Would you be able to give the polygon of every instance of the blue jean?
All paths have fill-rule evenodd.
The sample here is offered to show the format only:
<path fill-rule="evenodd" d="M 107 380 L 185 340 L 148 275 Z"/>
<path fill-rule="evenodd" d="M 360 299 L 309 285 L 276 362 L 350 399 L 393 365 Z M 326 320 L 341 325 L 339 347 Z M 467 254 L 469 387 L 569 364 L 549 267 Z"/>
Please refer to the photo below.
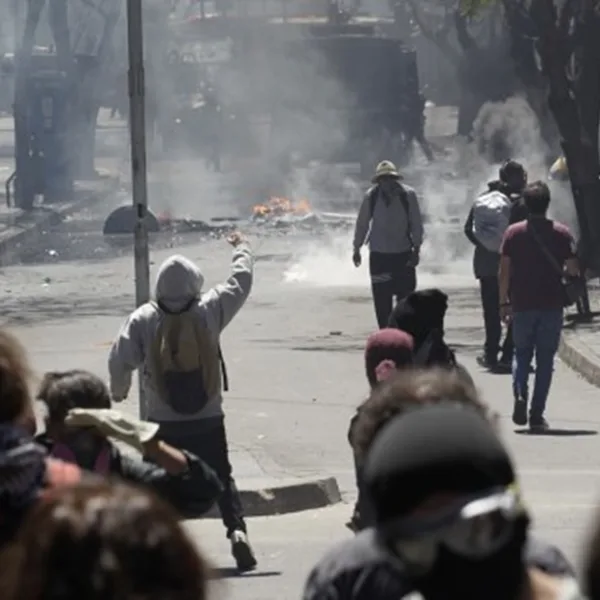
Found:
<path fill-rule="evenodd" d="M 530 415 L 538 418 L 543 415 L 552 380 L 554 360 L 559 345 L 563 321 L 563 310 L 538 310 L 518 312 L 514 313 L 512 323 L 515 352 L 513 363 L 513 388 L 516 396 L 528 401 L 528 382 L 531 363 L 535 354 L 536 366 L 534 387 L 530 410 Z"/>

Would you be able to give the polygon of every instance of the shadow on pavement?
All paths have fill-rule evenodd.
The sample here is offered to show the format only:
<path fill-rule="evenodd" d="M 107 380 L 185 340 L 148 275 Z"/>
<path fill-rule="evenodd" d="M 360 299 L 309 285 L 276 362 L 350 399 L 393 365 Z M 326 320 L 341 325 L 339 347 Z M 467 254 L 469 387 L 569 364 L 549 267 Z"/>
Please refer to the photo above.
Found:
<path fill-rule="evenodd" d="M 222 579 L 227 578 L 239 577 L 240 578 L 250 578 L 273 577 L 281 576 L 283 573 L 280 571 L 253 571 L 242 573 L 235 567 L 220 567 L 213 570 L 217 577 Z"/>
<path fill-rule="evenodd" d="M 564 429 L 550 428 L 544 431 L 532 431 L 529 429 L 523 429 L 515 430 L 515 433 L 522 435 L 541 436 L 572 437 L 583 436 L 594 436 L 598 434 L 598 430 L 572 429 Z"/>

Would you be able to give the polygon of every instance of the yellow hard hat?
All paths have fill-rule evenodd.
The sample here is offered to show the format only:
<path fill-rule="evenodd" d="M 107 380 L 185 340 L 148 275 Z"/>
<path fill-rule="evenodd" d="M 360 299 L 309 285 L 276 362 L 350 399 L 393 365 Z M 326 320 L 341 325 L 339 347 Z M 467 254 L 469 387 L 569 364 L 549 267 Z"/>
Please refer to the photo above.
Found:
<path fill-rule="evenodd" d="M 393 177 L 398 179 L 402 179 L 402 176 L 400 175 L 396 166 L 392 161 L 384 160 L 379 163 L 376 168 L 374 177 L 372 181 L 375 182 L 381 177 L 387 176 L 388 177 Z"/>

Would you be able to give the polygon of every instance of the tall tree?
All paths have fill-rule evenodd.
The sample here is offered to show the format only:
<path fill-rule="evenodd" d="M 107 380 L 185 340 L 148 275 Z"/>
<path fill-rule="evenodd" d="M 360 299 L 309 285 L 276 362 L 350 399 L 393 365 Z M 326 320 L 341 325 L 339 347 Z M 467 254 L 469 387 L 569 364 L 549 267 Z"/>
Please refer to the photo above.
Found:
<path fill-rule="evenodd" d="M 389 0 L 397 23 L 406 29 L 407 23 L 412 22 L 422 35 L 437 46 L 459 79 L 461 92 L 459 111 L 458 134 L 466 136 L 470 135 L 473 124 L 482 105 L 489 101 L 501 101 L 512 95 L 516 89 L 517 81 L 512 63 L 508 61 L 509 41 L 500 5 L 483 2 L 476 9 L 462 6 L 460 0 Z"/>
<path fill-rule="evenodd" d="M 600 0 L 462 0 L 462 10 L 469 15 L 486 9 L 490 2 L 499 2 L 503 5 L 512 34 L 513 58 L 523 77 L 536 78 L 539 89 L 544 91 L 545 99 L 559 131 L 562 149 L 566 159 L 580 231 L 580 253 L 585 265 L 595 271 L 600 270 L 600 166 L 599 143 L 600 109 Z"/>

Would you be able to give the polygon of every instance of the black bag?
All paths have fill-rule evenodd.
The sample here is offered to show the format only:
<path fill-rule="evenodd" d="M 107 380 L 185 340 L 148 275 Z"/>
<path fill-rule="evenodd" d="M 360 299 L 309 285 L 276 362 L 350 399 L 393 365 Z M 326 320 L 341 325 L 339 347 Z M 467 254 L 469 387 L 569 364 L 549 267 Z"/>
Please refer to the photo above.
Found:
<path fill-rule="evenodd" d="M 541 239 L 530 221 L 528 223 L 528 229 L 547 260 L 555 271 L 560 275 L 563 288 L 564 296 L 563 307 L 569 307 L 577 303 L 585 293 L 585 280 L 581 277 L 576 277 L 567 275 L 564 270 Z"/>

